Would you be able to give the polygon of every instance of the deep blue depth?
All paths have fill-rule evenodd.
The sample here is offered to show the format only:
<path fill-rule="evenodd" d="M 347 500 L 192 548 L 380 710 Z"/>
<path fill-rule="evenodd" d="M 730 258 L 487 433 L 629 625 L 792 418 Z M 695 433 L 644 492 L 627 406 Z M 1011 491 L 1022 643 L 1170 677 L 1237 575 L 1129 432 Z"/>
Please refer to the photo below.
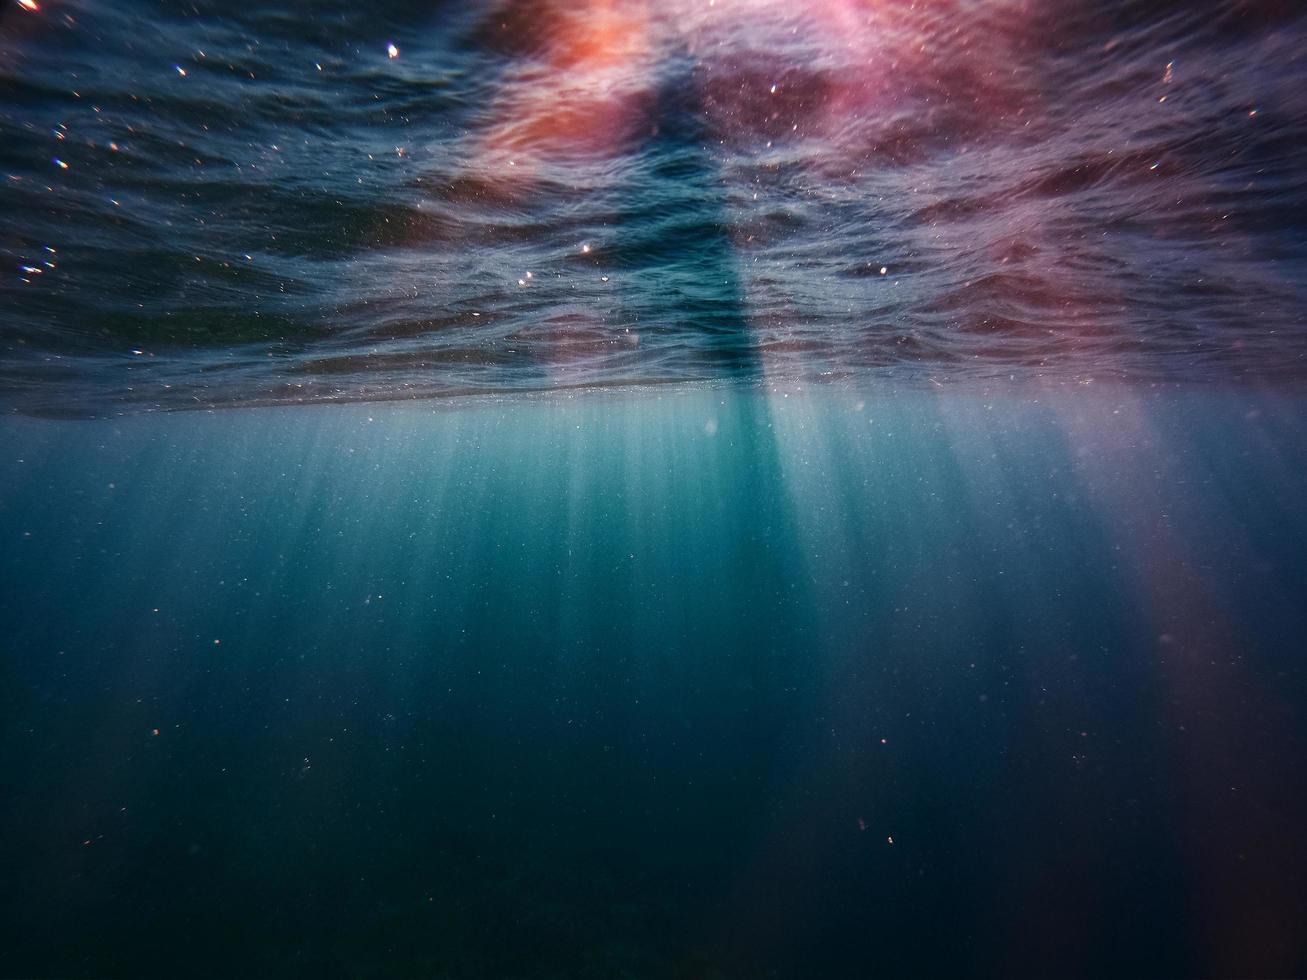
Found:
<path fill-rule="evenodd" d="M 78 976 L 825 977 L 950 974 L 1095 976 L 1294 975 L 1304 961 L 1303 726 L 1307 556 L 1302 398 L 1237 391 L 1160 392 L 1121 388 L 1056 394 L 946 395 L 825 390 L 785 396 L 728 390 L 430 406 L 366 406 L 156 415 L 109 422 L 8 421 L 0 472 L 5 791 L 0 856 L 6 879 L 0 974 Z"/>

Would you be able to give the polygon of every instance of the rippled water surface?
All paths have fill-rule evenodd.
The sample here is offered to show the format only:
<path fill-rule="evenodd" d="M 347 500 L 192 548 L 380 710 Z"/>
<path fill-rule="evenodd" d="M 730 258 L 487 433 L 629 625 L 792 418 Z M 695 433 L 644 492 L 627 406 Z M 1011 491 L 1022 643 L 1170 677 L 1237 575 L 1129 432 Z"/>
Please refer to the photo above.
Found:
<path fill-rule="evenodd" d="M 1307 365 L 1307 20 L 1296 2 L 1172 3 L 973 0 L 578 0 L 574 2 L 237 4 L 43 0 L 3 6 L 0 38 L 0 399 L 25 412 L 95 414 L 148 407 L 393 397 L 729 379 L 814 379 L 876 374 L 927 385 L 1034 374 L 1060 382 L 1126 379 L 1301 378 Z"/>

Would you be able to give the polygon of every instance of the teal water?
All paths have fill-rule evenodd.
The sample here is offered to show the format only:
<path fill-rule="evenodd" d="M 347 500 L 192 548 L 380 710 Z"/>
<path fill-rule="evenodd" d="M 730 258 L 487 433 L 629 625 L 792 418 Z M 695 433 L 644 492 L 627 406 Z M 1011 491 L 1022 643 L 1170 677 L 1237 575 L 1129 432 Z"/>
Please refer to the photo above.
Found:
<path fill-rule="evenodd" d="M 1303 639 L 1307 623 L 1307 447 L 1303 396 L 1244 388 L 1024 387 L 1002 390 L 717 389 L 148 415 L 78 423 L 10 417 L 0 423 L 0 618 L 5 806 L 0 814 L 2 976 L 840 977 L 949 974 L 1073 976 L 1290 975 L 1307 969 Z"/>

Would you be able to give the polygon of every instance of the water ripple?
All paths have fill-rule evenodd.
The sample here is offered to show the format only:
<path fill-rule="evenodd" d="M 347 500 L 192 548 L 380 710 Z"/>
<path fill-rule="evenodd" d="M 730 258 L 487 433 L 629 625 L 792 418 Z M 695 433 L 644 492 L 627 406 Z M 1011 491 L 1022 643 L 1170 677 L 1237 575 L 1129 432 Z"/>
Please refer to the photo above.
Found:
<path fill-rule="evenodd" d="M 1262 0 L 1230 4 L 819 0 L 802 6 L 770 0 L 598 0 L 461 4 L 266 4 L 244 11 L 213 3 L 68 0 L 0 12 L 0 401 L 13 410 L 73 414 L 209 405 L 532 391 L 621 384 L 831 379 L 877 372 L 938 383 L 1037 374 L 1054 379 L 1301 379 L 1307 372 L 1307 19 L 1297 5 Z"/>

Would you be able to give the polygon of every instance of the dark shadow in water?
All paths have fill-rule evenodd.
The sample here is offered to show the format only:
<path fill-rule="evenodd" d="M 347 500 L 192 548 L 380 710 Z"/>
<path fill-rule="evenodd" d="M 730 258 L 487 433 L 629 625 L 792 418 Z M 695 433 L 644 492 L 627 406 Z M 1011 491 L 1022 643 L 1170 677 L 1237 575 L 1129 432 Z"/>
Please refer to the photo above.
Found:
<path fill-rule="evenodd" d="M 631 188 L 623 194 L 624 206 L 619 213 L 617 242 L 604 254 L 633 284 L 625 295 L 622 316 L 636 329 L 655 332 L 676 350 L 675 337 L 684 336 L 685 374 L 717 380 L 762 378 L 762 364 L 749 322 L 727 210 L 727 188 L 720 165 L 709 148 L 715 140 L 705 117 L 703 94 L 692 73 L 692 63 L 684 53 L 672 53 L 659 66 L 661 77 Z"/>

